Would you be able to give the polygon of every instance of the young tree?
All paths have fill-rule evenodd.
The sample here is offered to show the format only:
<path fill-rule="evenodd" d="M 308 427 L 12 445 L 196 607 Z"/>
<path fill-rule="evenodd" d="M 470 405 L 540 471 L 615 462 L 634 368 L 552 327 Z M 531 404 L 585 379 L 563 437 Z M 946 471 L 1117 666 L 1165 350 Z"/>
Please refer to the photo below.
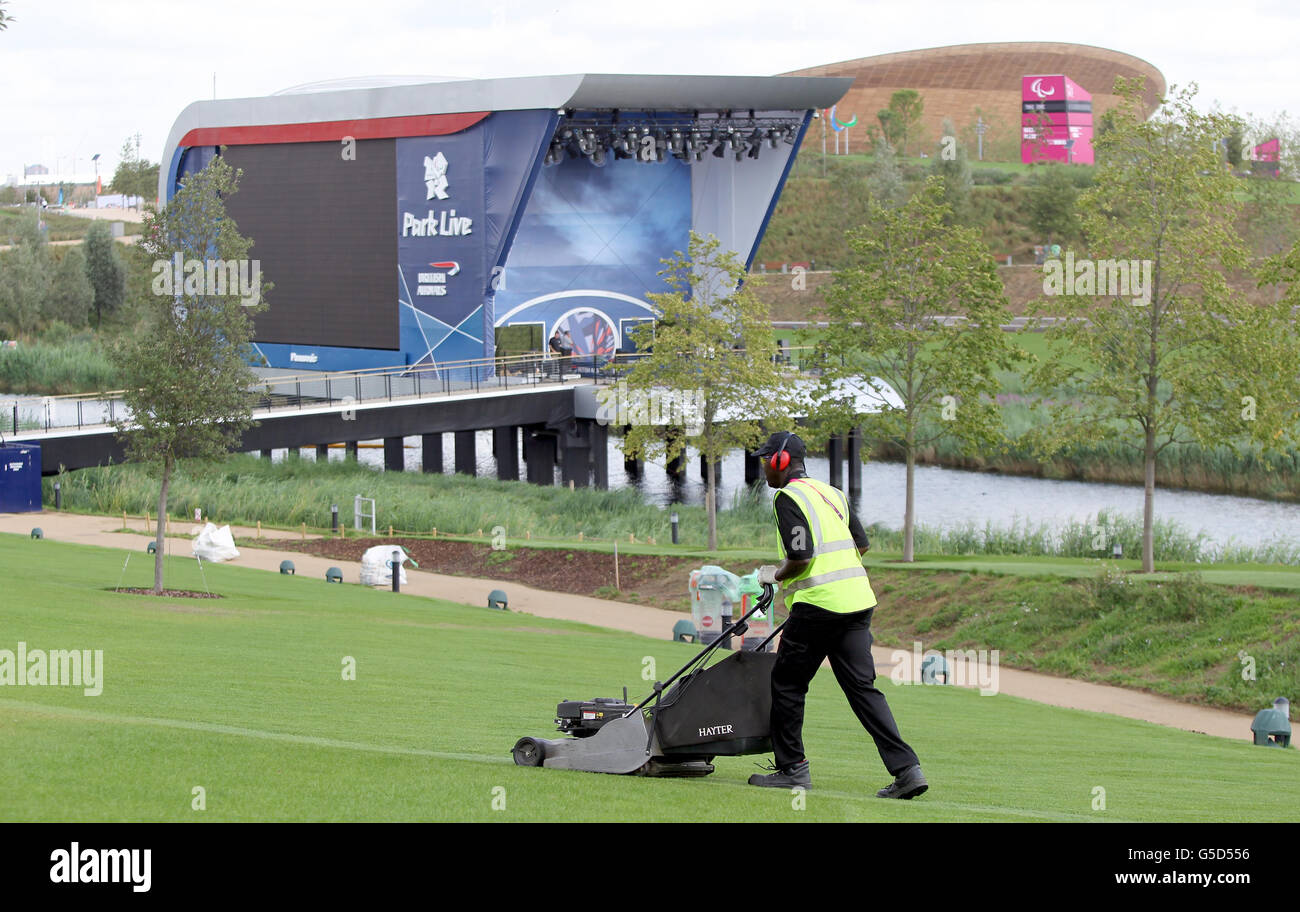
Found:
<path fill-rule="evenodd" d="M 661 272 L 672 291 L 648 296 L 659 314 L 657 323 L 633 330 L 637 347 L 650 354 L 636 363 L 626 379 L 626 387 L 644 397 L 655 395 L 686 406 L 684 434 L 672 433 L 646 421 L 633 424 L 623 443 L 625 454 L 638 457 L 661 453 L 668 461 L 682 454 L 688 440 L 708 464 L 706 499 L 709 551 L 717 548 L 716 466 L 727 452 L 739 447 L 752 448 L 764 437 L 763 425 L 783 418 L 783 407 L 776 393 L 784 384 L 775 360 L 776 350 L 767 307 L 754 293 L 755 282 L 734 253 L 724 250 L 716 237 L 701 237 L 692 231 L 686 253 L 678 251 Z"/>
<path fill-rule="evenodd" d="M 873 168 L 867 180 L 867 186 L 871 196 L 885 206 L 894 207 L 902 204 L 907 199 L 907 189 L 899 167 L 893 146 L 881 135 L 873 145 Z"/>
<path fill-rule="evenodd" d="M 1044 283 L 1049 294 L 1036 311 L 1061 319 L 1046 331 L 1051 353 L 1029 376 L 1047 416 L 1033 436 L 1044 456 L 1079 440 L 1116 440 L 1139 450 L 1145 467 L 1142 570 L 1154 571 L 1153 534 L 1157 456 L 1169 447 L 1192 441 L 1207 445 L 1244 439 L 1268 446 L 1294 430 L 1300 393 L 1296 375 L 1300 346 L 1288 303 L 1251 305 L 1227 283 L 1227 273 L 1245 267 L 1246 253 L 1234 228 L 1238 183 L 1222 164 L 1218 142 L 1233 126 L 1221 113 L 1200 114 L 1193 106 L 1194 89 L 1175 92 L 1149 121 L 1141 102 L 1141 81 L 1118 80 L 1112 129 L 1097 139 L 1100 164 L 1094 186 L 1078 199 L 1082 227 L 1093 259 L 1062 284 Z M 1104 262 L 1113 267 L 1123 260 L 1129 268 L 1129 281 L 1085 282 Z"/>
<path fill-rule="evenodd" d="M 65 250 L 54 271 L 53 277 L 43 315 L 46 321 L 58 320 L 74 328 L 86 327 L 94 292 L 88 277 L 85 257 L 82 251 L 76 247 L 70 247 Z"/>
<path fill-rule="evenodd" d="M 977 230 L 951 225 L 940 178 L 932 176 L 912 199 L 897 210 L 875 205 L 866 225 L 850 231 L 850 245 L 856 257 L 854 266 L 836 273 L 822 312 L 830 325 L 816 352 L 823 370 L 814 417 L 817 439 L 861 425 L 865 438 L 893 443 L 901 450 L 906 467 L 903 561 L 914 560 L 914 474 L 918 451 L 950 434 L 968 447 L 996 447 L 1003 437 L 994 368 L 1010 369 L 1018 353 L 999 326 L 1009 319 L 1002 283 Z M 861 397 L 883 399 L 880 411 L 862 415 L 855 402 Z M 896 399 L 875 383 L 877 379 L 891 387 Z"/>
<path fill-rule="evenodd" d="M 884 138 L 899 149 L 901 154 L 906 157 L 909 140 L 918 139 L 918 125 L 924 110 L 924 103 L 921 94 L 913 89 L 901 89 L 892 93 L 888 107 L 878 112 L 877 116 Z"/>
<path fill-rule="evenodd" d="M 145 221 L 142 247 L 154 259 L 157 278 L 165 278 L 177 254 L 186 266 L 184 281 L 151 296 L 147 329 L 114 345 L 111 358 L 126 387 L 124 399 L 130 415 L 118 423 L 118 430 L 127 447 L 127 458 L 152 463 L 160 472 L 154 593 L 163 592 L 164 538 L 169 483 L 178 458 L 216 458 L 228 452 L 252 423 L 250 387 L 257 381 L 246 360 L 253 329 L 249 314 L 260 308 L 270 284 L 262 282 L 249 302 L 237 285 L 220 288 L 205 281 L 216 261 L 246 263 L 252 242 L 240 236 L 233 221 L 226 214 L 223 200 L 236 192 L 239 174 L 217 156 L 203 171 L 190 174 L 164 211 L 150 211 Z M 202 275 L 192 276 L 188 263 L 202 266 Z"/>
<path fill-rule="evenodd" d="M 84 243 L 86 274 L 93 289 L 93 305 L 96 329 L 100 327 L 104 313 L 113 314 L 122 306 L 125 290 L 125 269 L 107 223 L 100 221 L 93 221 L 86 235 Z"/>
<path fill-rule="evenodd" d="M 1065 244 L 1079 237 L 1079 225 L 1076 212 L 1078 192 L 1064 164 L 1043 162 L 1033 166 L 1028 192 L 1028 205 L 1029 227 L 1037 233 L 1038 239 Z"/>
<path fill-rule="evenodd" d="M 32 334 L 39 328 L 51 293 L 52 277 L 48 244 L 39 226 L 39 215 L 34 211 L 23 212 L 17 221 L 15 235 L 9 239 L 12 249 L 0 253 L 0 334 L 10 338 Z"/>
<path fill-rule="evenodd" d="M 943 181 L 943 202 L 950 210 L 949 222 L 963 224 L 968 222 L 970 213 L 970 195 L 973 181 L 965 147 L 957 140 L 955 124 L 948 117 L 942 123 L 943 132 L 930 165 L 930 172 Z"/>
<path fill-rule="evenodd" d="M 134 144 L 128 139 L 124 143 L 119 156 L 119 161 L 111 182 L 111 187 L 114 192 L 132 196 L 138 196 L 146 201 L 154 199 L 157 193 L 159 166 L 139 156 Z"/>

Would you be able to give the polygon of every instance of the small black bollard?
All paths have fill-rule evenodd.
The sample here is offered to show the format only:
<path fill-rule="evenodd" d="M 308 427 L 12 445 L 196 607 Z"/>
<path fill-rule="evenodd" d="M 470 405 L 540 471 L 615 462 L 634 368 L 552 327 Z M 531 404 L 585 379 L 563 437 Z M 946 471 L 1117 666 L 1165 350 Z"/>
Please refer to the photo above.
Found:
<path fill-rule="evenodd" d="M 392 560 L 392 591 L 396 593 L 400 591 L 401 555 L 399 551 L 394 550 Z"/>
<path fill-rule="evenodd" d="M 671 532 L 672 544 L 677 545 L 679 542 L 679 516 L 677 512 L 670 513 Z"/>
<path fill-rule="evenodd" d="M 62 501 L 61 486 L 60 482 L 55 482 L 53 486 L 55 506 L 56 510 L 62 510 Z"/>
<path fill-rule="evenodd" d="M 331 527 L 332 533 L 337 534 L 339 529 L 338 521 L 338 506 L 334 503 L 331 507 Z"/>

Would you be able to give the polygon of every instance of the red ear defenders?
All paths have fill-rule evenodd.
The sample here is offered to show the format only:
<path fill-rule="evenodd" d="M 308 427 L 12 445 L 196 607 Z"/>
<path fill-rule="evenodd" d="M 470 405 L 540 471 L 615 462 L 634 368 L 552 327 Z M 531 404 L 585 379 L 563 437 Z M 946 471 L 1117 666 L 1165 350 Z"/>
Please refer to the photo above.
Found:
<path fill-rule="evenodd" d="M 778 451 L 771 456 L 770 461 L 770 466 L 777 471 L 783 471 L 790 465 L 790 458 L 789 454 L 785 452 L 785 446 L 792 435 L 787 433 Z"/>

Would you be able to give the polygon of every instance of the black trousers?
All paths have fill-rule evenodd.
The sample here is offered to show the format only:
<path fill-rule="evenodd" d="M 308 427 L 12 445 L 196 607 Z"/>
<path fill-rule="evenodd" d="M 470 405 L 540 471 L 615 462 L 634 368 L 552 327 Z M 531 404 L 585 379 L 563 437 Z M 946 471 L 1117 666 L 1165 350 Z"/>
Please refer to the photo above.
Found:
<path fill-rule="evenodd" d="M 777 659 L 772 672 L 772 704 L 770 724 L 776 766 L 782 770 L 806 758 L 801 736 L 807 687 L 823 661 L 829 656 L 833 673 L 856 715 L 874 742 L 887 771 L 895 776 L 919 762 L 916 754 L 902 739 L 883 693 L 873 686 L 876 675 L 871 650 L 870 622 L 874 609 L 848 614 L 835 613 L 807 603 L 795 602 L 781 636 Z"/>

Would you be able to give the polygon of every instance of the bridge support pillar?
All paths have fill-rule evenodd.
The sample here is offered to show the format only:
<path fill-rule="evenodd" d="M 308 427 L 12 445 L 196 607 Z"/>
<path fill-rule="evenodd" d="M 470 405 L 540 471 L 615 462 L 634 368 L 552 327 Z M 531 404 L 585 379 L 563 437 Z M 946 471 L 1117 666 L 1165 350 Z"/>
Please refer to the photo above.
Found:
<path fill-rule="evenodd" d="M 404 448 L 404 439 L 400 437 L 388 437 L 383 440 L 384 450 L 384 465 L 385 471 L 392 471 L 399 472 L 404 470 L 405 459 Z"/>
<path fill-rule="evenodd" d="M 829 485 L 841 489 L 843 481 L 844 437 L 841 433 L 830 436 L 827 447 L 827 455 L 829 463 Z"/>
<path fill-rule="evenodd" d="M 320 444 L 315 447 L 316 462 L 327 462 L 329 457 L 329 444 Z"/>
<path fill-rule="evenodd" d="M 765 478 L 762 472 L 759 457 L 755 456 L 752 450 L 745 450 L 744 471 L 744 477 L 747 485 L 751 485 Z"/>
<path fill-rule="evenodd" d="M 554 480 L 554 468 L 557 456 L 557 437 L 539 427 L 538 429 L 529 428 L 524 431 L 523 444 L 527 465 L 527 481 L 538 485 L 552 485 Z"/>
<path fill-rule="evenodd" d="M 260 452 L 261 458 L 268 460 L 272 460 L 272 450 L 268 448 L 263 448 Z"/>
<path fill-rule="evenodd" d="M 354 440 L 345 442 L 345 459 L 355 462 L 358 458 L 358 441 Z"/>
<path fill-rule="evenodd" d="M 497 472 L 497 478 L 501 480 L 519 480 L 519 430 L 517 426 L 493 427 L 493 449 Z"/>
<path fill-rule="evenodd" d="M 644 467 L 644 460 L 639 458 L 634 458 L 625 456 L 623 461 L 624 463 L 624 471 L 639 478 L 643 473 Z M 625 436 L 631 430 L 631 426 L 623 426 L 623 432 Z"/>
<path fill-rule="evenodd" d="M 443 469 L 443 433 L 428 433 L 421 435 L 421 464 L 422 472 L 441 474 Z"/>
<path fill-rule="evenodd" d="M 703 454 L 700 457 L 700 474 L 701 480 L 707 482 L 708 478 L 709 462 Z M 721 468 L 722 470 L 721 461 L 715 464 L 714 472 L 715 483 L 720 481 L 722 476 Z"/>
<path fill-rule="evenodd" d="M 683 479 L 686 474 L 686 452 L 684 448 L 679 455 L 667 462 L 666 469 L 669 476 L 676 479 Z M 665 434 L 670 444 L 681 437 L 682 433 L 680 429 L 670 427 Z"/>
<path fill-rule="evenodd" d="M 475 436 L 475 430 L 461 430 L 454 433 L 455 445 L 455 472 L 472 476 L 476 475 L 477 461 L 476 457 Z"/>
<path fill-rule="evenodd" d="M 564 484 L 573 483 L 575 487 L 588 487 L 592 485 L 594 474 L 602 475 L 607 488 L 607 464 L 596 470 L 597 460 L 605 464 L 606 450 L 600 445 L 606 442 L 605 427 L 590 419 L 572 419 L 559 437 L 562 446 L 561 461 L 561 476 Z"/>
<path fill-rule="evenodd" d="M 861 428 L 855 427 L 850 430 L 848 437 L 848 493 L 851 500 L 856 500 L 861 496 L 862 480 L 862 461 L 861 456 L 863 439 Z"/>

